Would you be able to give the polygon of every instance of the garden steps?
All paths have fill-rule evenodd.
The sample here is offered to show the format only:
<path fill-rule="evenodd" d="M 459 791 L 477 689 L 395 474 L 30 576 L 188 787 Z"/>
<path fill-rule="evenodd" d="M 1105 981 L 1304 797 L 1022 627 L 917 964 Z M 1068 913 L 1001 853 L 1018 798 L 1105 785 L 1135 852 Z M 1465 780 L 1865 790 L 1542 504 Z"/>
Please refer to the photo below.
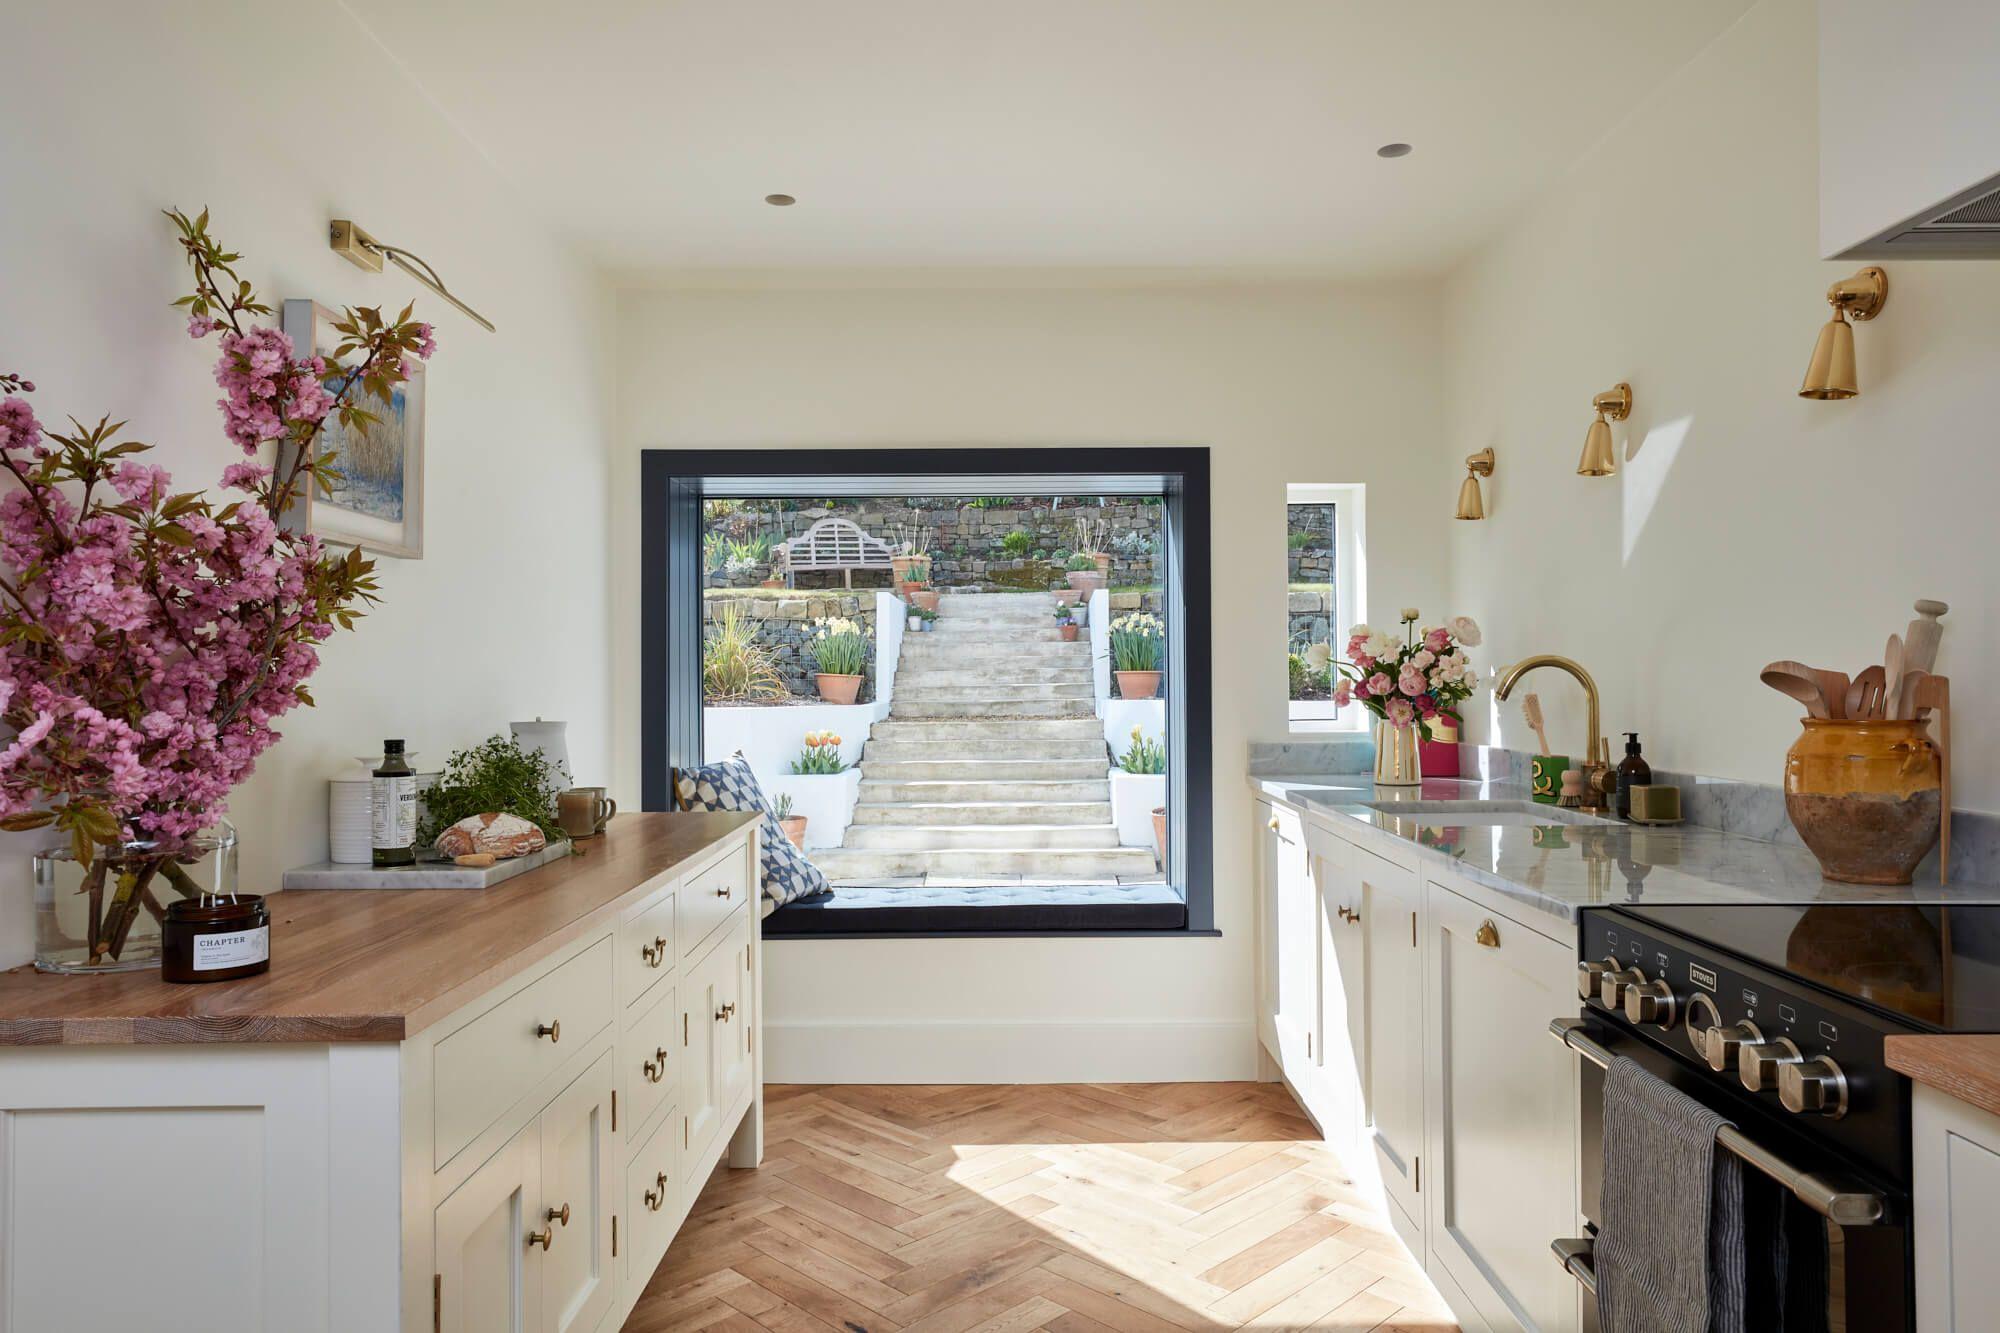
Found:
<path fill-rule="evenodd" d="M 1109 756 L 1096 710 L 1089 640 L 1062 641 L 1053 623 L 1054 597 L 1044 594 L 945 595 L 935 630 L 903 637 L 889 717 L 874 724 L 862 755 L 856 805 L 842 847 L 815 851 L 812 858 L 833 880 L 871 882 L 917 876 L 977 883 L 982 876 L 1077 882 L 1154 878 L 1158 871 L 1150 849 L 1121 847 L 1110 801 Z"/>
<path fill-rule="evenodd" d="M 1076 801 L 1054 802 L 973 801 L 969 802 L 920 802 L 857 804 L 854 814 L 855 824 L 952 827 L 995 824 L 1060 825 L 1109 824 L 1113 815 L 1108 801 Z"/>

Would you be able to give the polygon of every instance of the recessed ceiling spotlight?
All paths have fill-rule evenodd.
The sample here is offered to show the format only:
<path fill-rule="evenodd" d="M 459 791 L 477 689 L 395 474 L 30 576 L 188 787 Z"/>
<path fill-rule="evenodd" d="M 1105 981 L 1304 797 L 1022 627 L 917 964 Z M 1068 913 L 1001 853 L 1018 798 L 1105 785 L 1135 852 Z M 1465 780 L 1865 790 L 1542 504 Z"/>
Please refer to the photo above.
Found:
<path fill-rule="evenodd" d="M 763 201 L 772 206 L 792 206 L 796 201 L 794 196 L 780 193 L 766 195 Z"/>
<path fill-rule="evenodd" d="M 1378 156 L 1384 158 L 1400 158 L 1408 155 L 1413 151 L 1412 144 L 1400 142 L 1392 142 L 1379 147 L 1376 151 Z"/>

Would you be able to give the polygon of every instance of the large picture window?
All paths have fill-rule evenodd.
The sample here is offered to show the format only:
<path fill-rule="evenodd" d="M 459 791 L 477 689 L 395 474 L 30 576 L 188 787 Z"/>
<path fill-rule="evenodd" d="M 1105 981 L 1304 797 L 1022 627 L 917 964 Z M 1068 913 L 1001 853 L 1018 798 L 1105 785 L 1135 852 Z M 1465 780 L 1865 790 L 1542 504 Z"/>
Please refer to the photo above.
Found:
<path fill-rule="evenodd" d="M 667 808 L 670 770 L 742 755 L 795 844 L 832 882 L 832 893 L 780 909 L 765 924 L 770 935 L 1211 930 L 1206 450 L 1072 450 L 650 451 L 644 460 L 644 795 L 648 808 Z"/>

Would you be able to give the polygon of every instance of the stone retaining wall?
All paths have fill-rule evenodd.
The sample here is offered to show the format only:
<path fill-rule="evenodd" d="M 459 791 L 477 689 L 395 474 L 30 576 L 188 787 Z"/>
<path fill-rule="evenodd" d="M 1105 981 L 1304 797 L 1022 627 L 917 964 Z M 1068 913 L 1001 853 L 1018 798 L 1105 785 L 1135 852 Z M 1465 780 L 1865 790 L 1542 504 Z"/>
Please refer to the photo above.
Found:
<path fill-rule="evenodd" d="M 757 643 L 770 653 L 773 665 L 790 695 L 803 699 L 817 699 L 817 666 L 810 647 L 812 621 L 823 618 L 844 617 L 863 623 L 870 633 L 871 651 L 866 680 L 858 702 L 868 702 L 876 697 L 873 649 L 876 599 L 873 591 L 851 595 L 803 592 L 799 595 L 778 597 L 766 595 L 732 597 L 712 592 L 704 598 L 704 637 L 710 632 L 723 606 L 733 606 L 755 626 Z"/>

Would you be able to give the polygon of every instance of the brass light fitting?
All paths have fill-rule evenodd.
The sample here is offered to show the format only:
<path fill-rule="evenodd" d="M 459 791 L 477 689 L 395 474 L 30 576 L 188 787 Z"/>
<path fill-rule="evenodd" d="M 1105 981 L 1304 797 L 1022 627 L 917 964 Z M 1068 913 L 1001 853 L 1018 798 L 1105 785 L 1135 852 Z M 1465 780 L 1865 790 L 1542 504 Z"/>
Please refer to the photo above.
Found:
<path fill-rule="evenodd" d="M 1478 477 L 1493 475 L 1496 455 L 1490 446 L 1466 457 L 1468 475 L 1461 484 L 1455 517 L 1460 520 L 1482 520 L 1486 517 Z"/>
<path fill-rule="evenodd" d="M 1877 316 L 1887 299 L 1887 275 L 1881 268 L 1870 266 L 1830 286 L 1826 295 L 1834 313 L 1820 331 L 1799 395 L 1808 399 L 1835 400 L 1858 396 L 1853 331 L 1848 319 L 1864 322 Z"/>
<path fill-rule="evenodd" d="M 1633 395 L 1629 383 L 1621 382 L 1611 389 L 1598 393 L 1593 397 L 1592 406 L 1597 415 L 1589 427 L 1577 471 L 1582 476 L 1609 476 L 1617 472 L 1617 457 L 1609 422 L 1627 420 L 1632 410 Z"/>
<path fill-rule="evenodd" d="M 395 264 L 490 332 L 495 331 L 495 326 L 449 291 L 431 266 L 412 252 L 380 243 L 350 220 L 336 219 L 331 221 L 329 231 L 330 248 L 356 266 L 370 272 L 381 273 L 385 259 Z"/>

